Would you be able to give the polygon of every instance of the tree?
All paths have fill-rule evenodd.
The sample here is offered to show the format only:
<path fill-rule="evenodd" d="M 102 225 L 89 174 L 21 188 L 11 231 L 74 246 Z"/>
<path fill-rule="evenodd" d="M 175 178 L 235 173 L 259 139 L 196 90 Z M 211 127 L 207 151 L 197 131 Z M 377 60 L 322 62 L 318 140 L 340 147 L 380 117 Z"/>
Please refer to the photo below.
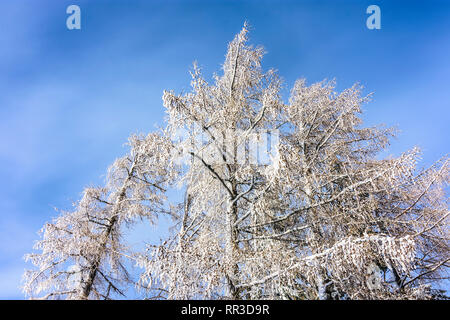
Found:
<path fill-rule="evenodd" d="M 168 116 L 167 128 L 160 133 L 131 139 L 131 155 L 114 162 L 106 188 L 86 190 L 74 213 L 64 213 L 51 224 L 45 225 L 43 239 L 35 246 L 43 252 L 28 256 L 39 269 L 26 274 L 25 290 L 30 296 L 45 290 L 47 297 L 84 298 L 109 298 L 110 292 L 121 293 L 120 284 L 130 284 L 122 259 L 130 259 L 143 269 L 137 286 L 144 289 L 148 298 L 187 299 L 194 298 L 223 299 L 408 299 L 444 297 L 436 288 L 442 279 L 448 279 L 449 249 L 448 207 L 445 187 L 449 182 L 448 158 L 443 158 L 427 169 L 416 169 L 420 150 L 416 148 L 396 158 L 377 160 L 378 153 L 386 148 L 396 131 L 391 128 L 362 126 L 360 106 L 370 99 L 361 95 L 362 88 L 357 85 L 336 94 L 334 81 L 325 81 L 307 86 L 305 80 L 299 80 L 294 84 L 288 104 L 281 97 L 282 81 L 274 70 L 262 71 L 263 48 L 248 46 L 246 25 L 229 45 L 222 76 L 215 75 L 213 84 L 207 83 L 195 63 L 192 72 L 192 92 L 182 95 L 164 91 L 163 100 Z M 128 253 L 120 234 L 121 225 L 143 217 L 152 217 L 158 214 L 171 215 L 174 231 L 161 243 L 149 246 L 145 252 Z M 165 207 L 164 190 L 181 184 L 185 195 L 183 202 Z M 77 263 L 81 274 L 76 289 L 68 288 L 68 276 L 74 272 L 61 270 L 68 261 Z"/>
<path fill-rule="evenodd" d="M 51 223 L 47 223 L 41 230 L 42 238 L 34 247 L 42 252 L 27 255 L 26 259 L 31 261 L 38 269 L 34 271 L 27 271 L 24 275 L 24 292 L 30 296 L 46 292 L 43 298 L 96 299 L 108 299 L 113 295 L 126 296 L 120 286 L 129 283 L 129 275 L 124 265 L 123 260 L 129 251 L 123 241 L 121 226 L 133 223 L 136 219 L 145 217 L 153 221 L 158 213 L 167 213 L 163 206 L 165 199 L 165 189 L 176 174 L 176 168 L 171 166 L 168 158 L 171 142 L 157 134 L 150 134 L 146 136 L 130 136 L 129 143 L 131 149 L 128 155 L 115 161 L 108 171 L 107 184 L 105 188 L 86 188 L 80 201 L 75 205 L 75 212 L 64 212 Z"/>

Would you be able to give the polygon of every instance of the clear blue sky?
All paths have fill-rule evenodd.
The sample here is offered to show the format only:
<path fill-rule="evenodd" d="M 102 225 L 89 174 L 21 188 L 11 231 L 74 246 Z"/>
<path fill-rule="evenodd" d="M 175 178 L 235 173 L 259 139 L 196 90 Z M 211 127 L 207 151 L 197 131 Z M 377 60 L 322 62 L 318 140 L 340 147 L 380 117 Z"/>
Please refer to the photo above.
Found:
<path fill-rule="evenodd" d="M 417 144 L 424 150 L 423 164 L 427 165 L 449 152 L 448 128 L 450 111 L 450 1 L 210 1 L 140 1 L 134 0 L 110 1 L 55 1 L 0 0 L 0 180 L 0 298 L 23 298 L 18 286 L 25 266 L 21 256 L 30 251 L 38 229 L 55 214 L 53 207 L 68 209 L 86 185 L 102 183 L 107 166 L 126 151 L 123 144 L 131 133 L 152 131 L 158 123 L 162 125 L 164 114 L 161 99 L 163 89 L 189 90 L 189 68 L 196 59 L 208 78 L 221 67 L 228 43 L 247 20 L 252 27 L 251 42 L 263 45 L 268 52 L 263 61 L 265 67 L 277 68 L 289 88 L 298 77 L 306 77 L 309 83 L 336 77 L 340 90 L 359 80 L 366 88 L 366 93 L 375 92 L 373 102 L 365 106 L 364 119 L 368 125 L 379 123 L 398 125 L 402 132 L 388 152 L 395 155 Z M 81 7 L 82 29 L 69 31 L 66 27 L 66 7 L 74 3 Z M 368 15 L 364 12 L 371 3 L 381 7 L 381 30 L 367 30 L 365 21 Z"/>

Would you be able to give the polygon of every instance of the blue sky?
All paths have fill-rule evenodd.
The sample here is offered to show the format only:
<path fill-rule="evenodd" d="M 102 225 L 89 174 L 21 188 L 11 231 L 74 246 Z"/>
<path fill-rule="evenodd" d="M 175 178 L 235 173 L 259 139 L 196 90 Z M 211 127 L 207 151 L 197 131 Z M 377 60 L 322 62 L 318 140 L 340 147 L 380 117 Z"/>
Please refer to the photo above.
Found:
<path fill-rule="evenodd" d="M 164 113 L 161 97 L 164 89 L 189 90 L 189 70 L 194 60 L 198 61 L 208 79 L 221 67 L 228 43 L 247 20 L 251 26 L 250 42 L 265 46 L 267 53 L 263 61 L 264 68 L 277 68 L 289 89 L 298 77 L 305 77 L 310 83 L 335 77 L 341 90 L 357 81 L 364 85 L 367 93 L 375 92 L 373 101 L 365 107 L 364 121 L 369 125 L 380 123 L 398 126 L 402 131 L 387 153 L 397 155 L 417 144 L 424 150 L 423 165 L 428 165 L 449 151 L 448 127 L 450 111 L 450 1 L 162 1 L 112 0 L 98 1 L 56 0 L 52 1 L 0 0 L 0 180 L 0 299 L 19 299 L 23 297 L 18 287 L 25 265 L 21 257 L 30 250 L 41 226 L 55 215 L 54 207 L 68 209 L 78 198 L 84 186 L 102 184 L 107 166 L 126 151 L 123 144 L 131 133 L 148 132 L 163 124 Z M 82 30 L 66 29 L 66 9 L 72 3 L 81 7 Z M 381 30 L 366 29 L 366 7 L 376 3 L 381 9 Z"/>

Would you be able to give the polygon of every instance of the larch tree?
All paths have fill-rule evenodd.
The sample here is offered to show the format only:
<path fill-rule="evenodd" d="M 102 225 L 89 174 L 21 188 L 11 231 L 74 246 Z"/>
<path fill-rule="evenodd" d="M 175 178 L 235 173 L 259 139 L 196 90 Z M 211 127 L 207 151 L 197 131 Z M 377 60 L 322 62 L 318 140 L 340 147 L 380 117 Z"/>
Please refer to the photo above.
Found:
<path fill-rule="evenodd" d="M 42 251 L 38 253 L 28 254 L 25 258 L 37 266 L 36 270 L 27 270 L 24 275 L 24 292 L 31 297 L 45 293 L 41 298 L 96 299 L 109 299 L 115 296 L 125 297 L 124 288 L 131 281 L 123 259 L 129 259 L 131 252 L 123 240 L 123 227 L 144 218 L 154 221 L 158 214 L 170 212 L 164 206 L 166 188 L 177 174 L 176 168 L 170 165 L 170 150 L 172 146 L 170 141 L 157 134 L 150 134 L 146 136 L 131 136 L 129 140 L 130 152 L 124 157 L 117 159 L 109 169 L 106 186 L 101 188 L 90 187 L 84 190 L 82 199 L 76 204 L 74 212 L 64 212 L 51 223 L 45 224 L 41 231 L 42 239 L 36 242 L 35 248 Z"/>
<path fill-rule="evenodd" d="M 437 287 L 448 277 L 449 255 L 449 214 L 446 189 L 449 181 L 448 158 L 444 157 L 427 169 L 418 169 L 419 150 L 415 148 L 395 158 L 378 160 L 379 153 L 387 148 L 396 131 L 390 127 L 362 127 L 361 106 L 370 99 L 362 95 L 358 84 L 337 94 L 333 81 L 325 81 L 308 86 L 304 80 L 298 80 L 292 89 L 288 104 L 282 100 L 281 92 L 283 83 L 274 70 L 264 72 L 261 66 L 264 49 L 248 45 L 246 25 L 229 45 L 221 76 L 215 74 L 213 84 L 206 81 L 195 63 L 192 72 L 192 92 L 182 95 L 164 91 L 163 102 L 167 112 L 167 127 L 159 133 L 130 138 L 130 154 L 112 164 L 105 188 L 87 188 L 73 212 L 63 213 L 51 223 L 44 225 L 42 238 L 34 247 L 41 252 L 28 255 L 37 270 L 25 272 L 24 290 L 29 297 L 84 299 L 105 299 L 124 296 L 127 286 L 134 285 L 144 292 L 147 298 L 162 299 L 435 299 L 446 297 Z M 158 215 L 169 215 L 173 222 L 171 230 L 162 242 L 149 245 L 144 252 L 131 252 L 122 235 L 122 227 L 142 218 L 153 220 Z M 164 192 L 169 188 L 176 188 L 185 195 L 182 203 L 170 203 Z M 134 263 L 142 269 L 138 282 L 130 281 L 127 261 Z"/>

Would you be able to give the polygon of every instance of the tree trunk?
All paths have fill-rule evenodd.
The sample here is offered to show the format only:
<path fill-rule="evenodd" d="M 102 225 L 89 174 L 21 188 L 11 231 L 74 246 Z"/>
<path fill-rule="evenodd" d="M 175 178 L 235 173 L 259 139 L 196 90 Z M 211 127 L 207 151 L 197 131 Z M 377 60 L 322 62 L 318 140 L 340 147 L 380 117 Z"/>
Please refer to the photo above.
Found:
<path fill-rule="evenodd" d="M 118 219 L 117 219 L 121 202 L 125 199 L 126 195 L 126 187 L 133 174 L 134 170 L 134 163 L 121 189 L 121 192 L 118 198 L 114 208 L 112 211 L 112 217 L 108 226 L 103 234 L 103 240 L 100 246 L 102 250 L 92 263 L 89 269 L 88 277 L 84 285 L 80 294 L 80 299 L 87 300 L 92 290 L 93 285 L 98 272 L 99 267 L 104 254 L 105 254 L 107 243 L 112 231 L 116 224 Z"/>

